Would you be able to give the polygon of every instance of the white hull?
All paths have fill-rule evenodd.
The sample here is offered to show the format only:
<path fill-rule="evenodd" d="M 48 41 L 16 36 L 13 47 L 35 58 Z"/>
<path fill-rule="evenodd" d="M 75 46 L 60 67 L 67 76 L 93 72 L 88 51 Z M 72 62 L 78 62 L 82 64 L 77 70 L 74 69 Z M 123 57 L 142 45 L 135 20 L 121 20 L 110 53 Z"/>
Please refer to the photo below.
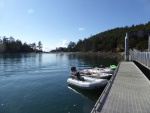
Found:
<path fill-rule="evenodd" d="M 113 70 L 109 68 L 94 68 L 92 69 L 85 69 L 81 71 L 80 72 L 80 73 L 84 73 L 89 74 L 87 73 L 94 74 L 103 74 L 101 73 L 113 74 L 114 70 Z"/>
<path fill-rule="evenodd" d="M 96 78 L 107 79 L 111 78 L 112 74 L 104 73 L 97 74 L 99 73 L 95 74 L 89 74 L 91 75 L 86 74 L 83 74 L 83 73 L 79 75 L 89 77 Z"/>
<path fill-rule="evenodd" d="M 109 79 L 113 76 L 111 75 L 99 76 L 100 75 L 83 75 L 85 76 L 94 78 L 103 79 Z"/>
<path fill-rule="evenodd" d="M 103 87 L 107 84 L 108 80 L 104 79 L 99 79 L 88 77 L 84 77 L 86 76 L 82 77 L 86 80 L 84 81 L 78 80 L 74 78 L 71 78 L 67 79 L 67 83 L 71 85 L 73 85 L 82 89 L 89 89 L 90 90 L 98 88 Z"/>

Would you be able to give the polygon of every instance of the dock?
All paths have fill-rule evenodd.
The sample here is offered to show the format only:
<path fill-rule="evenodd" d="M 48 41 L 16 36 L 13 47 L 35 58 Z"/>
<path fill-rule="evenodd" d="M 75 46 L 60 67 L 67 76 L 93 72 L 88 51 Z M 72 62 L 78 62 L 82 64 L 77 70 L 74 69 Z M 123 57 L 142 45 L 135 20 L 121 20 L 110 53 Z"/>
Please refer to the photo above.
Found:
<path fill-rule="evenodd" d="M 120 62 L 116 73 L 112 78 L 104 90 L 102 94 L 96 103 L 91 113 L 150 113 L 150 82 L 137 66 L 132 62 Z"/>

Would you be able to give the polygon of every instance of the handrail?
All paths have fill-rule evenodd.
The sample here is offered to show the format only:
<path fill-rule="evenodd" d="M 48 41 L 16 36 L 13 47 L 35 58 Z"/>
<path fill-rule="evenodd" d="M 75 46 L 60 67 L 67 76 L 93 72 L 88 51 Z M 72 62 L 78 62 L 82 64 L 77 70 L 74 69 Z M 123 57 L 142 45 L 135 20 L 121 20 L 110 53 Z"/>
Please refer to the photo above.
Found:
<path fill-rule="evenodd" d="M 142 64 L 148 68 L 150 68 L 150 52 L 141 52 L 135 49 L 131 50 L 130 48 L 130 52 L 131 60 L 136 61 Z"/>

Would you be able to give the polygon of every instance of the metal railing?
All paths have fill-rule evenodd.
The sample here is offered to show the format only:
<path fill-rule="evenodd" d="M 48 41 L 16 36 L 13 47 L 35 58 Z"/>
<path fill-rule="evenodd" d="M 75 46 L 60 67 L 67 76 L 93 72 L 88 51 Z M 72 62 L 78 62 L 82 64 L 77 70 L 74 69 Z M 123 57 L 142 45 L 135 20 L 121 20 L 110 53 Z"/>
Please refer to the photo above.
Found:
<path fill-rule="evenodd" d="M 130 48 L 130 56 L 131 60 L 136 61 L 142 64 L 149 69 L 150 69 L 150 52 L 141 52 L 135 49 L 131 50 Z"/>

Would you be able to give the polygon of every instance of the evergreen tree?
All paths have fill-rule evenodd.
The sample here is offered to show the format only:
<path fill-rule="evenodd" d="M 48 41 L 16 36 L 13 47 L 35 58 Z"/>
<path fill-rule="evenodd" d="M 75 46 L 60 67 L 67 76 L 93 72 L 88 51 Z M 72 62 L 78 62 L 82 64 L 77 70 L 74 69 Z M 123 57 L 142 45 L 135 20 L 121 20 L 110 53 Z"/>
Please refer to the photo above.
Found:
<path fill-rule="evenodd" d="M 42 52 L 42 47 L 43 49 L 42 44 L 40 40 L 38 43 L 38 47 L 37 45 L 39 52 Z"/>

